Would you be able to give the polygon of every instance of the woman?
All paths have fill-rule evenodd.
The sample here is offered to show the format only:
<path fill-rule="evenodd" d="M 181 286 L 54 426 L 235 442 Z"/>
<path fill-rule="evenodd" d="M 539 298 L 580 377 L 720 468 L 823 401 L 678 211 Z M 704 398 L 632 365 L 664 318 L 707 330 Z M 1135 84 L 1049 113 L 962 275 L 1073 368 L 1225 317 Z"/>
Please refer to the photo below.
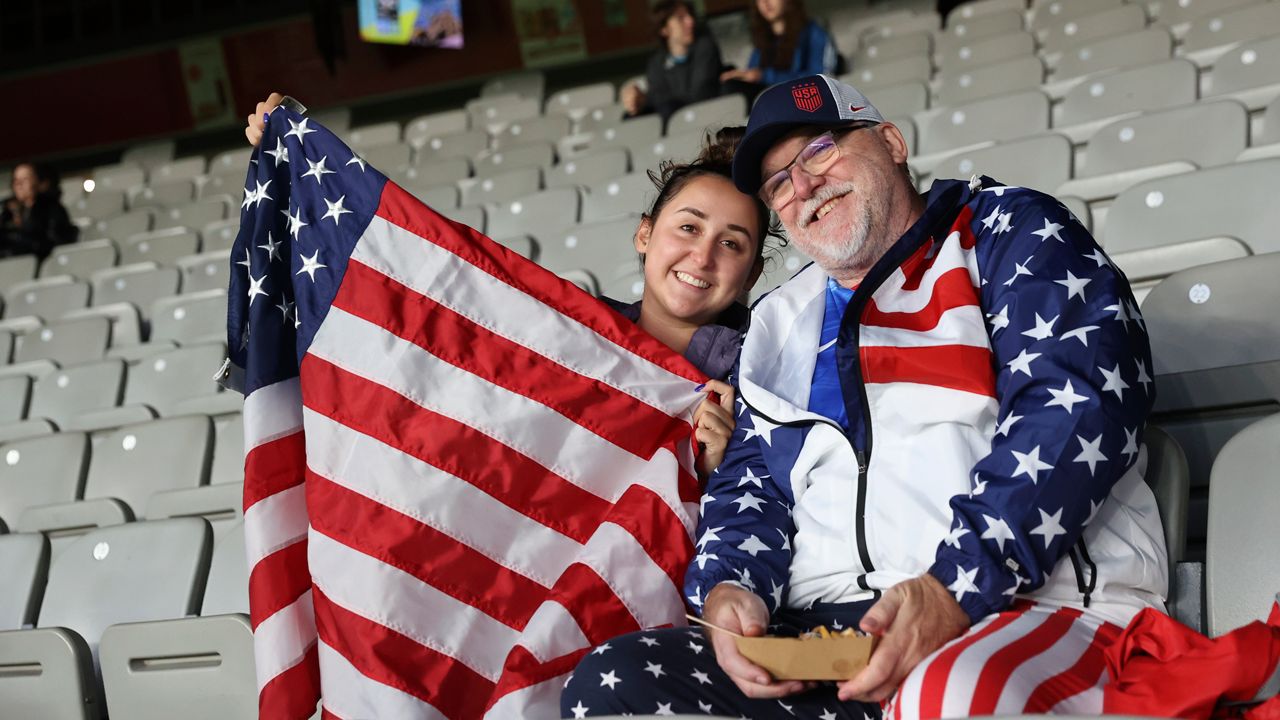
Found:
<path fill-rule="evenodd" d="M 738 192 L 731 180 L 731 157 L 743 128 L 722 129 L 695 161 L 681 164 L 664 162 L 658 173 L 649 173 L 659 193 L 642 218 L 632 242 L 642 258 L 645 283 L 640 302 L 629 305 L 606 299 L 605 302 L 676 352 L 682 354 L 711 379 L 702 390 L 708 395 L 694 413 L 695 437 L 704 450 L 699 454 L 698 471 L 704 479 L 719 463 L 734 429 L 733 390 L 725 381 L 737 355 L 750 312 L 737 301 L 752 287 L 762 271 L 766 237 L 781 237 L 761 199 Z M 247 118 L 246 136 L 253 146 L 260 144 L 265 126 L 263 117 L 280 103 L 282 96 L 275 92 Z"/>
<path fill-rule="evenodd" d="M 719 93 L 719 76 L 722 64 L 720 50 L 713 37 L 699 28 L 692 6 L 687 0 L 660 0 L 651 11 L 658 47 L 648 61 L 646 74 L 648 89 L 646 93 L 633 82 L 622 88 L 621 98 L 627 117 L 656 111 L 666 121 L 676 110 L 688 104 L 716 97 Z"/>
<path fill-rule="evenodd" d="M 827 32 L 808 16 L 801 0 L 756 0 L 750 6 L 749 20 L 754 48 L 749 60 L 747 69 L 726 71 L 720 77 L 729 90 L 746 93 L 750 99 L 766 86 L 818 73 L 832 74 L 835 70 L 837 61 L 836 49 Z"/>
<path fill-rule="evenodd" d="M 33 254 L 43 260 L 55 246 L 72 242 L 77 238 L 78 230 L 71 222 L 67 212 L 60 202 L 60 191 L 56 176 L 51 170 L 39 168 L 31 163 L 21 163 L 14 170 L 11 183 L 12 196 L 0 203 L 0 257 L 28 254 Z"/>

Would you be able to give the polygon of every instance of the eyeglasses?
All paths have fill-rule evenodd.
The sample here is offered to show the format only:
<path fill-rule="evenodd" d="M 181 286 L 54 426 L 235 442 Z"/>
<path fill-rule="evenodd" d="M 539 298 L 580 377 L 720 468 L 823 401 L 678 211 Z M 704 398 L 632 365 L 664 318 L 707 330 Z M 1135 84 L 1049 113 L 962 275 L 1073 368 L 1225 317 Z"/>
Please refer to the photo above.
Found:
<path fill-rule="evenodd" d="M 793 169 L 797 167 L 812 176 L 819 176 L 825 174 L 841 156 L 839 141 L 844 135 L 872 125 L 859 125 L 825 132 L 814 139 L 800 151 L 792 162 L 766 179 L 757 194 L 765 204 L 776 212 L 786 206 L 795 196 L 795 189 L 792 180 Z"/>

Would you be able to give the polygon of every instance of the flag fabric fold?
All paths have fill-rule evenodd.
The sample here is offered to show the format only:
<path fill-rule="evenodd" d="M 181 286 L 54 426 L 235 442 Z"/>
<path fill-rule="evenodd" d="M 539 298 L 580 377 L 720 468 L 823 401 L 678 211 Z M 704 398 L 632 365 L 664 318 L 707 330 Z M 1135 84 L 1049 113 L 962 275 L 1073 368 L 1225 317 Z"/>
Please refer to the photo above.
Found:
<path fill-rule="evenodd" d="M 476 232 L 436 214 L 378 172 L 324 128 L 288 109 L 274 110 L 247 176 L 240 232 L 233 248 L 228 321 L 229 373 L 245 396 L 245 529 L 261 718 L 308 718 L 320 698 L 327 718 L 557 718 L 559 689 L 587 648 L 622 632 L 683 623 L 682 576 L 691 552 L 699 498 L 691 425 L 703 377 L 692 365 L 584 292 Z"/>

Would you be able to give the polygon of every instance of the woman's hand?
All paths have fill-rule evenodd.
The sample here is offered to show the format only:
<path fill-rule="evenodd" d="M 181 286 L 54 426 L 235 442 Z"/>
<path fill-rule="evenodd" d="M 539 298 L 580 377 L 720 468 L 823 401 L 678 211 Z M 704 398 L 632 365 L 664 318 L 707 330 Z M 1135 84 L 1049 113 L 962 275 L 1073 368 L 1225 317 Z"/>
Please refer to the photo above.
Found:
<path fill-rule="evenodd" d="M 702 391 L 708 395 L 694 412 L 695 439 L 704 447 L 698 461 L 698 472 L 703 477 L 708 476 L 720 463 L 723 459 L 728 442 L 736 426 L 733 410 L 734 398 L 734 390 L 729 384 L 715 380 L 709 380 Z M 718 400 L 711 395 L 718 395 Z"/>
<path fill-rule="evenodd" d="M 257 104 L 255 111 L 247 117 L 247 126 L 245 130 L 246 137 L 251 145 L 255 147 L 259 145 L 262 139 L 265 129 L 264 115 L 269 113 L 283 101 L 283 94 L 272 92 L 266 100 Z"/>
<path fill-rule="evenodd" d="M 623 87 L 621 94 L 621 102 L 627 115 L 636 115 L 643 108 L 647 98 L 644 92 L 634 83 L 630 83 Z"/>
<path fill-rule="evenodd" d="M 769 673 L 740 654 L 733 636 L 710 628 L 710 637 L 718 663 L 743 694 L 751 698 L 780 698 L 809 689 L 813 685 L 798 681 L 778 681 L 771 678 Z M 722 583 L 715 586 L 705 599 L 702 618 L 720 627 L 751 637 L 764 635 L 768 624 L 768 614 L 762 598 L 733 584 Z"/>
<path fill-rule="evenodd" d="M 763 71 L 759 68 L 744 69 L 746 70 L 733 69 L 723 72 L 720 76 L 720 81 L 725 82 L 733 80 L 738 80 L 751 83 L 760 83 L 763 78 Z"/>

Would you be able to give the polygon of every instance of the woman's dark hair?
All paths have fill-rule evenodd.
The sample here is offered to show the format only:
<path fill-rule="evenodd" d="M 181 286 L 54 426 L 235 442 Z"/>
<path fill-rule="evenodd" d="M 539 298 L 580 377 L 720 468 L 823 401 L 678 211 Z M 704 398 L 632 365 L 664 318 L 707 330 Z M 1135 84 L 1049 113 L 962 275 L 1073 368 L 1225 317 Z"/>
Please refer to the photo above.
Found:
<path fill-rule="evenodd" d="M 649 170 L 647 174 L 658 192 L 650 207 L 643 217 L 651 222 L 655 220 L 667 203 L 691 181 L 701 176 L 718 176 L 732 181 L 732 160 L 735 149 L 745 133 L 745 126 L 729 126 L 721 129 L 713 135 L 708 133 L 703 147 L 697 159 L 687 163 L 678 163 L 668 160 L 662 162 L 657 171 Z M 757 215 L 757 225 L 760 229 L 755 255 L 756 262 L 763 260 L 767 238 L 774 238 L 778 247 L 785 246 L 787 241 L 782 234 L 780 226 L 765 203 L 757 196 L 751 196 Z"/>
<path fill-rule="evenodd" d="M 785 26 L 782 36 L 774 36 L 770 23 L 761 15 L 756 0 L 749 0 L 749 24 L 753 45 L 760 53 L 759 60 L 761 68 L 770 67 L 780 70 L 789 70 L 792 65 L 794 53 L 801 34 L 808 22 L 808 16 L 802 0 L 784 0 L 783 18 Z"/>
<path fill-rule="evenodd" d="M 660 0 L 651 7 L 651 17 L 654 36 L 659 48 L 665 50 L 667 46 L 666 39 L 662 34 L 667 22 L 680 8 L 684 8 L 694 19 L 696 28 L 698 21 L 696 10 L 689 0 Z"/>

